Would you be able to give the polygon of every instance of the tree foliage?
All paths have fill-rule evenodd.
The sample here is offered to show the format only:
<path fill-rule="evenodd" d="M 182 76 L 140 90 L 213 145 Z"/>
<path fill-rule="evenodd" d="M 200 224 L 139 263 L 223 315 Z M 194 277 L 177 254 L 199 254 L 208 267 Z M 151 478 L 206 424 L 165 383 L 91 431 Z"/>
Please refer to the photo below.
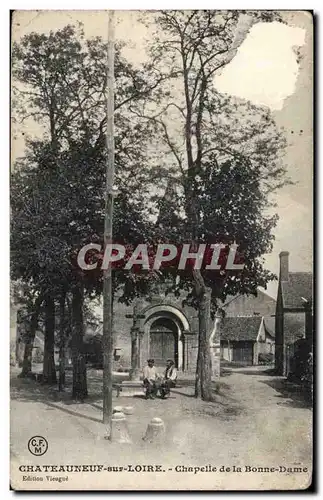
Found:
<path fill-rule="evenodd" d="M 250 28 L 257 22 L 281 21 L 279 14 L 272 11 L 159 11 L 144 15 L 154 30 L 148 49 L 148 60 L 138 70 L 122 57 L 122 44 L 116 46 L 115 166 L 118 195 L 115 200 L 114 241 L 130 245 L 146 242 L 153 248 L 160 242 L 185 243 L 237 243 L 246 267 L 239 273 L 200 271 L 191 268 L 179 272 L 175 264 L 159 273 L 152 272 L 132 273 L 117 268 L 114 273 L 114 289 L 121 288 L 123 301 L 129 303 L 137 294 L 145 294 L 157 279 L 171 281 L 171 290 L 177 294 L 186 291 L 188 300 L 199 309 L 200 326 L 199 373 L 203 399 L 210 399 L 210 371 L 201 372 L 201 362 L 209 366 L 207 347 L 208 319 L 207 289 L 211 288 L 214 311 L 226 296 L 239 293 L 256 293 L 257 286 L 263 286 L 274 277 L 264 266 L 263 255 L 271 251 L 277 216 L 272 215 L 272 194 L 286 182 L 286 172 L 281 160 L 285 142 L 268 109 L 218 92 L 214 84 L 216 76 L 233 59 Z M 98 37 L 87 40 L 81 27 L 67 26 L 48 35 L 31 33 L 13 47 L 13 67 L 15 120 L 33 119 L 42 127 L 42 138 L 29 138 L 25 155 L 16 165 L 12 183 L 12 275 L 30 286 L 35 293 L 58 297 L 73 292 L 74 327 L 74 345 L 78 352 L 83 348 L 75 336 L 77 328 L 82 332 L 83 310 L 77 307 L 77 301 L 100 294 L 102 290 L 102 276 L 100 271 L 83 272 L 76 264 L 77 252 L 87 243 L 103 243 L 103 229 L 106 149 L 105 126 L 106 44 Z M 159 213 L 155 225 L 150 216 Z"/>
<path fill-rule="evenodd" d="M 162 174 L 178 196 L 173 196 L 176 206 L 169 208 L 169 200 L 159 200 L 159 206 L 168 205 L 164 212 L 180 214 L 182 241 L 196 241 L 213 243 L 222 242 L 239 244 L 246 260 L 246 276 L 241 275 L 241 282 L 235 276 L 220 287 L 214 286 L 214 296 L 223 299 L 227 294 L 256 292 L 257 286 L 264 286 L 273 276 L 263 268 L 262 255 L 272 250 L 272 232 L 277 220 L 277 216 L 270 216 L 268 210 L 272 205 L 271 194 L 286 182 L 286 171 L 281 161 L 286 140 L 277 128 L 268 108 L 256 106 L 247 101 L 218 93 L 213 80 L 220 70 L 231 61 L 252 25 L 257 22 L 282 21 L 276 12 L 202 11 L 160 11 L 155 14 L 155 32 L 149 48 L 150 62 L 156 67 L 169 68 L 168 79 L 164 79 L 144 103 L 132 103 L 132 110 L 143 120 L 153 123 L 165 154 L 164 168 Z M 177 224 L 169 220 L 168 229 L 174 231 Z M 208 282 L 217 284 L 213 276 Z"/>
<path fill-rule="evenodd" d="M 13 51 L 13 75 L 16 86 L 15 90 L 16 102 L 15 111 L 17 120 L 33 119 L 43 127 L 43 137 L 36 139 L 28 137 L 26 153 L 16 164 L 12 178 L 12 227 L 11 238 L 13 279 L 21 279 L 33 289 L 47 297 L 55 298 L 60 302 L 61 297 L 70 292 L 83 302 L 85 293 L 92 298 L 102 292 L 102 274 L 83 271 L 78 266 L 76 260 L 79 250 L 87 243 L 103 243 L 105 184 L 105 88 L 106 47 L 100 38 L 85 40 L 82 30 L 68 27 L 46 35 L 32 33 L 24 37 L 20 44 L 15 44 Z M 122 242 L 137 241 L 145 236 L 147 210 L 141 202 L 147 169 L 144 146 L 150 126 L 142 126 L 138 120 L 130 120 L 127 103 L 142 97 L 150 86 L 156 85 L 155 81 L 145 83 L 140 73 L 122 58 L 118 46 L 116 57 L 116 72 L 119 91 L 116 100 L 116 183 L 119 192 L 115 202 L 114 225 L 115 240 Z M 75 337 L 77 329 L 82 334 L 83 313 L 72 299 L 74 313 L 73 342 L 79 352 L 83 347 Z M 121 286 L 123 275 L 119 273 L 115 276 L 115 286 Z M 128 283 L 125 292 L 133 293 Z"/>
<path fill-rule="evenodd" d="M 272 232 L 278 217 L 265 214 L 271 202 L 269 196 L 286 182 L 286 172 L 280 158 L 286 143 L 267 108 L 256 106 L 248 102 L 219 93 L 214 86 L 214 78 L 233 58 L 252 25 L 257 22 L 281 21 L 280 16 L 274 12 L 207 11 L 158 11 L 155 16 L 155 32 L 149 48 L 150 61 L 156 67 L 169 68 L 169 78 L 162 82 L 157 92 L 153 92 L 143 105 L 133 104 L 133 111 L 144 120 L 153 124 L 163 145 L 166 166 L 163 174 L 177 187 L 178 197 L 176 211 L 182 215 L 182 233 L 185 240 L 191 242 L 238 244 L 244 256 L 245 266 L 243 272 L 231 275 L 227 272 L 214 272 L 194 270 L 176 280 L 174 290 L 186 289 L 193 302 L 199 309 L 199 352 L 198 357 L 196 395 L 202 394 L 203 399 L 211 399 L 211 370 L 201 370 L 201 363 L 210 367 L 207 338 L 209 326 L 204 316 L 209 314 L 207 303 L 207 288 L 211 287 L 214 308 L 219 307 L 219 300 L 236 293 L 255 293 L 259 285 L 264 286 L 274 276 L 264 268 L 263 254 L 271 250 L 273 237 Z M 173 221 L 169 220 L 169 227 L 173 229 Z"/>

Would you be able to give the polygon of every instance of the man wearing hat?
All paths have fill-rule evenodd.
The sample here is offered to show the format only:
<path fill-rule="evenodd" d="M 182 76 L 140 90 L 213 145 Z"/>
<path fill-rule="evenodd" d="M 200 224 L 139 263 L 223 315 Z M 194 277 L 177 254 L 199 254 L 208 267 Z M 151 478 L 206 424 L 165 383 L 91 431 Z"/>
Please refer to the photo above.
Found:
<path fill-rule="evenodd" d="M 164 398 L 170 393 L 170 389 L 176 385 L 177 375 L 177 370 L 176 370 L 174 361 L 172 359 L 168 359 L 167 362 L 166 369 L 164 374 L 164 378 L 159 388 L 161 397 Z"/>
<path fill-rule="evenodd" d="M 154 359 L 148 359 L 147 362 L 147 366 L 144 367 L 143 372 L 143 383 L 146 390 L 146 399 L 154 399 L 156 396 L 157 392 L 157 388 L 156 383 L 158 376 L 156 369 L 154 365 Z"/>

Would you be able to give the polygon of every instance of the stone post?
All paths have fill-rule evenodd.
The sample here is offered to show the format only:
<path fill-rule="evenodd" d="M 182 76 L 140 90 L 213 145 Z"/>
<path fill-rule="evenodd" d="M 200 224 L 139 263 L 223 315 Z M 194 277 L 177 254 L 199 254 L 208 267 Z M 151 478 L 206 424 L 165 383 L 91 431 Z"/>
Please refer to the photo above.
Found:
<path fill-rule="evenodd" d="M 163 420 L 157 417 L 155 417 L 149 422 L 144 438 L 143 436 L 143 440 L 149 443 L 161 444 L 164 442 L 165 438 L 165 426 Z"/>
<path fill-rule="evenodd" d="M 128 430 L 127 424 L 125 416 L 122 412 L 116 412 L 112 414 L 111 425 L 111 432 L 109 437 L 110 441 L 122 444 L 126 444 L 131 443 L 131 439 L 129 435 Z"/>

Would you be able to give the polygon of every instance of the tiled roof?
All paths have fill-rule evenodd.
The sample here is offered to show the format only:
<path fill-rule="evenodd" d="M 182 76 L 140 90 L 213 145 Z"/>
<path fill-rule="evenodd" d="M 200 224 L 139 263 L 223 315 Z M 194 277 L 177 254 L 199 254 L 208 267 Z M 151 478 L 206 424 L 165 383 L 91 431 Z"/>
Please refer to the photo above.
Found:
<path fill-rule="evenodd" d="M 221 323 L 220 332 L 221 340 L 240 341 L 256 341 L 261 323 L 263 317 L 255 316 L 251 316 L 247 317 L 225 317 Z"/>
<path fill-rule="evenodd" d="M 281 283 L 283 300 L 283 304 L 284 308 L 298 308 L 303 309 L 305 303 L 302 299 L 302 297 L 310 301 L 312 300 L 313 282 L 313 278 L 312 273 L 298 272 L 289 272 L 289 281 L 282 281 Z"/>
<path fill-rule="evenodd" d="M 273 316 L 271 317 L 264 317 L 264 324 L 266 332 L 267 333 L 272 337 L 275 338 L 275 317 Z"/>

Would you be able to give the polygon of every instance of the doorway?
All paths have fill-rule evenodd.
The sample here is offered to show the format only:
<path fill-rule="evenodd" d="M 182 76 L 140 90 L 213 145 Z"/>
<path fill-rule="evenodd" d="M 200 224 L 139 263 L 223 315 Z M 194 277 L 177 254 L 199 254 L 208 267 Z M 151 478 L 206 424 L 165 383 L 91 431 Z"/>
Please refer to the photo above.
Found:
<path fill-rule="evenodd" d="M 173 359 L 175 363 L 176 368 L 178 368 L 178 328 L 176 324 L 172 319 L 165 317 L 160 317 L 151 324 L 150 329 L 149 357 L 155 359 L 155 366 L 166 366 L 167 359 Z"/>

